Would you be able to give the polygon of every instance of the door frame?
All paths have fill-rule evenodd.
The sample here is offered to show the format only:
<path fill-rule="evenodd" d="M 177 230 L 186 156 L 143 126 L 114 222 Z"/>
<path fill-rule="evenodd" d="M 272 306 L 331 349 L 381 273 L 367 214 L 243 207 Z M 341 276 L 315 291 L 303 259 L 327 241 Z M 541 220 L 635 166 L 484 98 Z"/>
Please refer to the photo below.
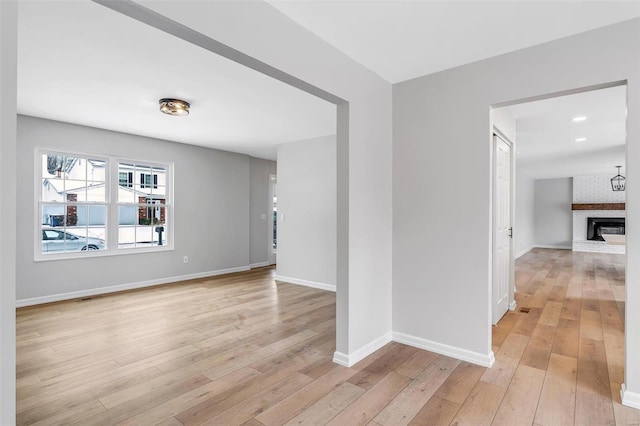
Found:
<path fill-rule="evenodd" d="M 277 184 L 277 173 L 270 173 L 268 176 L 268 186 L 267 217 L 268 223 L 267 230 L 268 234 L 267 239 L 267 251 L 268 255 L 267 262 L 271 265 L 276 264 L 277 260 L 277 249 L 273 249 L 273 234 L 274 230 L 273 217 L 273 207 L 274 185 Z"/>
<path fill-rule="evenodd" d="M 491 300 L 490 304 L 491 312 L 491 321 L 492 325 L 496 325 L 502 317 L 497 319 L 494 316 L 495 287 L 494 264 L 495 253 L 496 249 L 495 244 L 495 227 L 496 213 L 495 204 L 496 196 L 495 192 L 496 184 L 496 170 L 497 164 L 495 156 L 496 150 L 497 138 L 499 138 L 507 144 L 510 148 L 510 217 L 512 233 L 509 255 L 509 275 L 508 310 L 512 311 L 516 310 L 515 294 L 516 289 L 515 282 L 514 234 L 515 230 L 515 198 L 516 178 L 515 143 L 496 127 L 492 125 L 491 140 L 491 235 L 491 263 L 491 272 L 490 276 L 491 282 Z"/>

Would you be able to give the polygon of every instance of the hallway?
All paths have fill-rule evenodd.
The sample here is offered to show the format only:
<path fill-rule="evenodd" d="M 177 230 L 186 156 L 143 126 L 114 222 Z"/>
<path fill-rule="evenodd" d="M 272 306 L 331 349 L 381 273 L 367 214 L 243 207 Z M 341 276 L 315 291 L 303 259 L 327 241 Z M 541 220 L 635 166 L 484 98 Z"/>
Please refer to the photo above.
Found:
<path fill-rule="evenodd" d="M 493 423 L 504 423 L 500 414 L 509 415 L 508 407 L 515 409 L 513 420 L 519 418 L 521 423 L 554 424 L 638 424 L 640 417 L 639 411 L 620 405 L 620 386 L 624 379 L 624 340 L 625 278 L 624 255 L 574 252 L 567 250 L 534 249 L 516 261 L 516 311 L 508 313 L 493 330 L 493 342 L 497 365 L 486 373 L 497 377 L 509 378 L 515 368 L 515 373 Z"/>

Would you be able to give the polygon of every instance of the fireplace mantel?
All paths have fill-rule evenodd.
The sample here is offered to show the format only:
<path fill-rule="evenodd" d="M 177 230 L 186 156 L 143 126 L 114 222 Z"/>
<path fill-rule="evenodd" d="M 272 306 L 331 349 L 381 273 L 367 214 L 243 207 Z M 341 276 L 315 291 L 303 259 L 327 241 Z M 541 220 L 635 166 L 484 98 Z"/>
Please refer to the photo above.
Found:
<path fill-rule="evenodd" d="M 573 203 L 572 206 L 572 210 L 626 210 L 625 203 Z"/>

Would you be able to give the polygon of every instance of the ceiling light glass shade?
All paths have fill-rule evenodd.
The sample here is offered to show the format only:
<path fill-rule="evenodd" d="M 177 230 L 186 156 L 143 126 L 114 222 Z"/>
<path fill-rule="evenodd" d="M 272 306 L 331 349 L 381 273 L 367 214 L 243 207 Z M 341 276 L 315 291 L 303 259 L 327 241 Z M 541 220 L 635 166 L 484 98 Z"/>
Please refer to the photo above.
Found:
<path fill-rule="evenodd" d="M 166 114 L 176 116 L 185 116 L 189 115 L 190 106 L 189 102 L 183 100 L 171 98 L 164 98 L 159 100 L 160 107 L 160 111 Z"/>
<path fill-rule="evenodd" d="M 624 191 L 625 189 L 626 181 L 625 177 L 620 174 L 620 170 L 621 166 L 616 166 L 618 170 L 618 174 L 612 178 L 611 179 L 612 190 L 615 191 Z"/>

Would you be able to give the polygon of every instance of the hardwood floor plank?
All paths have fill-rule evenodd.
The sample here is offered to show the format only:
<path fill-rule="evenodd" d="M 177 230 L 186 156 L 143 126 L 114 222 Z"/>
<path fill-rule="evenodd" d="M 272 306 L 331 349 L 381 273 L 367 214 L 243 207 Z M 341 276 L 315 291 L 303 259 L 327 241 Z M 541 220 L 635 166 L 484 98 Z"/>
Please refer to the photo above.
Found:
<path fill-rule="evenodd" d="M 449 425 L 460 408 L 460 404 L 435 396 L 434 396 L 425 404 L 411 421 L 409 425 L 413 426 L 436 425 Z"/>
<path fill-rule="evenodd" d="M 594 340 L 602 341 L 603 339 L 602 325 L 599 311 L 595 311 L 587 310 L 583 309 L 581 313 L 580 326 L 580 337 L 589 339 Z"/>
<path fill-rule="evenodd" d="M 442 398 L 460 405 L 465 401 L 484 373 L 486 369 L 477 365 L 466 362 L 461 362 L 442 385 L 436 392 L 435 396 Z"/>
<path fill-rule="evenodd" d="M 605 426 L 612 426 L 616 425 L 613 407 L 610 397 L 588 393 L 578 390 L 576 396 L 575 424 L 580 425 L 584 425 L 589 424 Z"/>
<path fill-rule="evenodd" d="M 444 356 L 440 356 L 435 360 L 394 398 L 374 419 L 375 422 L 385 426 L 392 426 L 407 425 L 452 373 L 461 362 Z"/>
<path fill-rule="evenodd" d="M 554 341 L 557 328 L 554 326 L 550 326 L 539 323 L 535 329 L 529 341 L 520 361 L 521 365 L 529 366 L 543 370 L 546 370 Z"/>
<path fill-rule="evenodd" d="M 580 338 L 577 375 L 577 390 L 583 392 L 610 398 L 610 383 L 607 365 L 606 354 L 603 342 L 584 338 Z"/>
<path fill-rule="evenodd" d="M 576 399 L 576 387 L 577 359 L 555 354 L 551 354 L 548 368 L 546 374 L 535 417 L 534 422 L 541 425 L 573 425 Z"/>
<path fill-rule="evenodd" d="M 313 380 L 307 376 L 298 373 L 294 373 L 259 393 L 237 404 L 231 408 L 217 415 L 207 418 L 207 420 L 198 424 L 205 425 L 239 425 L 255 417 L 269 407 L 291 394 L 296 392 Z"/>
<path fill-rule="evenodd" d="M 468 425 L 480 426 L 481 425 L 490 425 L 503 398 L 506 390 L 505 388 L 481 381 L 479 381 L 452 421 L 451 425 L 457 426 Z"/>
<path fill-rule="evenodd" d="M 337 415 L 327 424 L 332 426 L 357 425 L 365 425 L 370 421 L 391 401 L 402 391 L 410 381 L 410 379 L 394 372 L 390 372 L 377 383 L 356 400 Z"/>
<path fill-rule="evenodd" d="M 233 372 L 215 381 L 209 383 L 178 396 L 162 404 L 140 413 L 119 423 L 121 425 L 127 425 L 134 426 L 142 424 L 154 424 L 168 418 L 176 415 L 188 408 L 195 406 L 212 397 L 230 389 L 260 374 L 257 370 L 252 369 L 248 367 L 244 367 Z"/>
<path fill-rule="evenodd" d="M 547 326 L 556 327 L 560 318 L 561 313 L 562 309 L 562 303 L 549 301 L 545 305 L 542 313 L 538 321 L 538 324 L 547 325 Z"/>
<path fill-rule="evenodd" d="M 358 371 L 340 366 L 336 366 L 332 371 L 313 381 L 296 392 L 293 393 L 278 403 L 273 405 L 256 416 L 256 419 L 267 426 L 274 425 L 281 425 L 297 415 L 301 412 L 321 399 L 339 385 L 359 372 Z"/>
<path fill-rule="evenodd" d="M 300 425 L 308 425 L 312 426 L 325 424 L 341 412 L 353 402 L 365 393 L 365 390 L 348 382 L 344 382 L 318 401 L 286 423 L 287 426 Z"/>
<path fill-rule="evenodd" d="M 533 424 L 536 411 L 545 376 L 546 365 L 544 370 L 539 369 L 525 365 L 520 365 L 517 370 L 492 423 L 494 425 L 503 425 L 507 426 L 524 425 L 529 425 Z"/>
<path fill-rule="evenodd" d="M 432 352 L 420 350 L 411 356 L 411 357 L 397 367 L 394 372 L 396 372 L 410 378 L 415 378 L 423 371 L 434 361 L 438 358 L 438 354 Z"/>
<path fill-rule="evenodd" d="M 419 350 L 415 348 L 403 345 L 398 345 L 387 353 L 349 379 L 349 382 L 365 389 L 370 389 L 378 383 L 381 379 L 387 375 L 388 371 L 391 371 L 403 363 Z"/>
<path fill-rule="evenodd" d="M 508 387 L 512 377 L 519 363 L 523 353 L 530 339 L 528 337 L 518 334 L 510 334 L 495 355 L 495 362 L 492 368 L 486 370 L 479 380 L 481 381 L 505 388 Z"/>
<path fill-rule="evenodd" d="M 560 319 L 556 331 L 555 338 L 553 343 L 552 352 L 556 354 L 576 358 L 578 357 L 578 351 L 580 335 L 580 327 L 579 316 L 578 320 L 564 319 Z"/>

